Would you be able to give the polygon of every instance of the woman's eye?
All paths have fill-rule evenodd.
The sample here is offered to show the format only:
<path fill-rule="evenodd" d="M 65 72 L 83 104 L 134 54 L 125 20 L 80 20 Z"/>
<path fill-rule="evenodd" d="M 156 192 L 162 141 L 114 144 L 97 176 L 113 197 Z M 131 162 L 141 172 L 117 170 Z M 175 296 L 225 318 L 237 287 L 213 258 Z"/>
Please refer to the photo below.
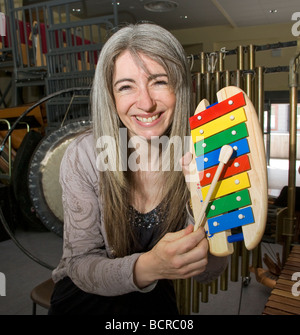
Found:
<path fill-rule="evenodd" d="M 159 80 L 155 82 L 155 85 L 159 85 L 157 86 L 162 85 L 163 86 L 164 85 L 168 85 L 168 82 L 164 80 Z"/>
<path fill-rule="evenodd" d="M 122 85 L 124 86 L 120 86 L 118 89 L 119 92 L 125 91 L 130 89 L 132 87 L 129 85 Z"/>

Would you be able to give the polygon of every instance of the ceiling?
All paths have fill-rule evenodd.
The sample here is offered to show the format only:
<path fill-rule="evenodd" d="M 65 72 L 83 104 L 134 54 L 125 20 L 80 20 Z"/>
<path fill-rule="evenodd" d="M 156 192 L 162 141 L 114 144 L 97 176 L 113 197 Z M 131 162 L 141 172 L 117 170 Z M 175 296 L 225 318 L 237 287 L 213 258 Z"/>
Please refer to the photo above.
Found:
<path fill-rule="evenodd" d="M 289 23 L 293 24 L 291 17 L 294 12 L 300 12 L 300 0 L 203 0 L 119 0 L 81 0 L 74 3 L 74 11 L 82 18 L 87 18 L 104 15 L 112 14 L 113 10 L 113 1 L 117 2 L 118 22 L 121 23 L 127 22 L 150 21 L 158 24 L 169 30 L 211 26 L 218 25 L 229 25 L 234 28 L 241 27 L 283 23 Z M 144 6 L 155 1 L 154 8 L 160 8 L 164 5 L 169 8 L 175 2 L 175 7 L 172 11 L 157 12 L 146 10 Z M 30 0 L 23 0 L 24 4 L 32 4 L 42 1 Z"/>
<path fill-rule="evenodd" d="M 167 1 L 145 0 L 116 0 L 118 11 L 118 19 L 119 23 L 126 22 L 135 22 L 143 20 L 151 21 L 163 26 L 168 30 L 221 25 L 229 25 L 233 27 L 240 27 L 282 23 L 291 23 L 291 17 L 294 12 L 300 12 L 300 0 L 233 0 L 177 0 Z M 86 16 L 89 17 L 97 15 L 106 14 L 112 11 L 112 0 L 88 0 L 84 2 L 86 6 Z M 153 7 L 159 9 L 165 4 L 168 9 L 173 2 L 177 7 L 170 11 L 162 12 L 155 12 L 147 10 L 143 7 L 151 2 L 154 2 Z"/>

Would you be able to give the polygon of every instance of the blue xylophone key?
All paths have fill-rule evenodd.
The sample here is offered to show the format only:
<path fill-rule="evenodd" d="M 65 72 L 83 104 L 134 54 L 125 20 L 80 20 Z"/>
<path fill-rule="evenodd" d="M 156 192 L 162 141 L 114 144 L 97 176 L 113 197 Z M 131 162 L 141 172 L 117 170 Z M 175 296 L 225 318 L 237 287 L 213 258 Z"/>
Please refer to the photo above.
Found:
<path fill-rule="evenodd" d="M 206 109 L 210 109 L 209 108 L 214 106 L 218 104 L 218 102 L 214 102 L 216 103 L 213 103 L 210 105 L 206 107 Z"/>
<path fill-rule="evenodd" d="M 202 155 L 198 157 L 196 157 L 197 170 L 200 171 L 204 170 L 212 166 L 219 164 L 219 156 L 221 148 L 215 150 L 204 155 Z M 233 147 L 234 150 L 231 159 L 238 157 L 245 154 L 249 153 L 249 147 L 248 142 L 246 138 L 241 139 L 241 140 L 234 142 L 230 144 L 229 145 Z"/>
<path fill-rule="evenodd" d="M 249 224 L 254 222 L 253 212 L 251 207 L 246 207 L 244 208 L 230 212 L 226 214 L 215 217 L 207 220 L 210 235 L 223 231 Z"/>
<path fill-rule="evenodd" d="M 243 233 L 239 233 L 237 234 L 229 235 L 227 238 L 228 242 L 231 243 L 242 241 L 244 240 L 244 238 Z"/>

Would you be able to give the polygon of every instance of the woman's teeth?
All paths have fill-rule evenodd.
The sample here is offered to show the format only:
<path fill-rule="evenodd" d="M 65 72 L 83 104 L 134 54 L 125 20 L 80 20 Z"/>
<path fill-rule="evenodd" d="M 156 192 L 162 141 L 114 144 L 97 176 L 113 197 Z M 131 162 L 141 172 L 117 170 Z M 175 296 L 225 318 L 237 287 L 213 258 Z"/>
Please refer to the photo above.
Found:
<path fill-rule="evenodd" d="M 150 123 L 156 120 L 157 118 L 158 120 L 159 114 L 155 114 L 157 115 L 147 118 L 136 116 L 136 119 L 141 122 L 148 123 Z"/>

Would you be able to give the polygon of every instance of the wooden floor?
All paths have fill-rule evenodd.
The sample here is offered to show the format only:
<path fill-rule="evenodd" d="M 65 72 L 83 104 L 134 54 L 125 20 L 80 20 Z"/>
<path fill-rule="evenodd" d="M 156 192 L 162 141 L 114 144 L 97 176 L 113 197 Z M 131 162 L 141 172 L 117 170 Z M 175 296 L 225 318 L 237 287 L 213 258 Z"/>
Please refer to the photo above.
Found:
<path fill-rule="evenodd" d="M 266 304 L 263 314 L 272 315 L 300 315 L 300 246 L 298 245 L 293 247 L 290 254 L 276 283 L 275 288 L 271 292 L 271 294 Z"/>

